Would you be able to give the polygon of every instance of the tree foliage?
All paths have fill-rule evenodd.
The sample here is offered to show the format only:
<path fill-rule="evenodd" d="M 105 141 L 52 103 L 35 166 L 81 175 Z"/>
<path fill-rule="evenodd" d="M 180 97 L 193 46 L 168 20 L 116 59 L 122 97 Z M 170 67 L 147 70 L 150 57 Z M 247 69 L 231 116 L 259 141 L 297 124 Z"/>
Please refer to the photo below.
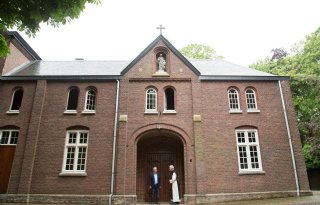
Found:
<path fill-rule="evenodd" d="M 8 49 L 6 44 L 4 45 L 1 39 L 8 28 L 9 29 L 16 28 L 20 31 L 24 32 L 30 36 L 34 36 L 40 29 L 40 23 L 44 22 L 55 27 L 68 22 L 79 17 L 80 13 L 85 9 L 85 3 L 93 3 L 97 4 L 100 3 L 100 0 L 36 0 L 2 0 L 0 4 L 0 57 L 5 56 L 7 52 L 6 49 Z"/>
<path fill-rule="evenodd" d="M 297 114 L 298 123 L 300 134 L 303 144 L 303 150 L 306 161 L 308 167 L 320 167 L 320 27 L 315 32 L 307 36 L 303 44 L 301 43 L 295 44 L 290 53 L 286 52 L 277 52 L 280 50 L 273 49 L 273 58 L 267 57 L 251 65 L 250 67 L 263 71 L 279 75 L 287 75 L 291 77 L 290 84 L 293 96 L 293 101 Z"/>
<path fill-rule="evenodd" d="M 190 44 L 179 50 L 185 56 L 192 59 L 222 59 L 223 57 L 217 55 L 215 50 L 209 46 L 200 44 Z"/>

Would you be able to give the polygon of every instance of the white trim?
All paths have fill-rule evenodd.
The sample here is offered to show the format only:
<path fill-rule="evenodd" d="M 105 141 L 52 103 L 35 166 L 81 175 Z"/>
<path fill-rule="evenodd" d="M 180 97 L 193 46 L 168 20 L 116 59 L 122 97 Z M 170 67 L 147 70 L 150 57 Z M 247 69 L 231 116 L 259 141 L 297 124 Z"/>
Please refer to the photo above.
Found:
<path fill-rule="evenodd" d="M 82 113 L 93 113 L 93 112 L 94 111 L 94 114 L 95 113 L 97 102 L 97 90 L 93 88 L 88 88 L 86 91 L 85 100 L 84 107 L 84 111 L 83 109 Z M 94 109 L 94 110 L 92 110 L 87 109 L 88 91 L 89 92 L 91 90 L 93 90 L 95 93 Z M 89 111 L 91 112 L 88 112 Z"/>
<path fill-rule="evenodd" d="M 245 91 L 245 96 L 248 113 L 249 111 L 250 110 L 259 110 L 260 113 L 260 110 L 258 108 L 256 96 L 256 94 L 255 90 L 251 88 L 247 88 Z M 255 108 L 248 108 L 248 104 L 247 99 L 248 101 L 247 95 L 247 91 L 249 90 L 253 91 L 254 98 L 255 104 Z"/>
<path fill-rule="evenodd" d="M 233 87 L 229 88 L 227 93 L 228 97 L 228 104 L 230 112 L 232 110 L 241 110 L 240 107 L 241 109 L 240 102 L 240 97 L 239 93 L 237 89 Z M 236 108 L 231 108 L 230 105 L 230 95 L 229 94 L 230 90 L 235 90 L 237 95 L 237 98 L 238 108 L 234 109 Z"/>
<path fill-rule="evenodd" d="M 144 113 L 144 114 L 151 115 L 159 114 L 159 112 L 155 110 L 156 111 L 152 110 L 146 110 Z"/>
<path fill-rule="evenodd" d="M 0 130 L 0 146 L 15 146 L 18 144 L 11 144 L 10 141 L 11 143 L 12 132 L 17 132 L 18 134 L 17 139 L 17 143 L 19 138 L 19 133 L 20 133 L 18 129 L 2 129 L 4 130 Z M 6 144 L 1 144 L 1 143 L 3 132 L 9 132 L 9 135 L 8 140 Z"/>
<path fill-rule="evenodd" d="M 73 87 L 69 88 L 67 100 L 65 111 L 64 113 L 66 114 L 70 114 L 75 112 L 76 114 L 77 110 L 68 110 L 68 105 L 70 98 L 70 94 L 71 90 L 75 89 L 76 90 L 78 91 L 77 106 L 76 106 L 78 109 L 79 92 L 80 93 L 79 89 L 76 87 Z"/>
<path fill-rule="evenodd" d="M 263 171 L 262 163 L 261 158 L 260 146 L 258 132 L 256 129 L 236 129 L 235 132 L 237 148 L 238 162 L 239 173 L 243 172 L 247 173 L 251 172 L 252 173 L 259 171 L 259 172 Z M 259 168 L 252 168 L 250 152 L 250 146 L 255 146 L 257 149 L 258 160 Z M 241 166 L 240 160 L 239 147 L 246 147 L 246 154 L 248 169 L 242 169 Z M 254 143 L 250 143 L 248 139 L 248 132 L 254 132 L 255 134 L 255 138 L 256 142 Z M 245 142 L 243 143 L 239 143 L 238 140 L 238 133 L 240 132 L 244 132 Z"/>
<path fill-rule="evenodd" d="M 9 110 L 5 113 L 8 114 L 10 114 L 15 115 L 13 114 L 18 114 L 21 112 L 18 110 Z"/>
<path fill-rule="evenodd" d="M 247 109 L 247 113 L 260 113 L 260 110 L 258 109 Z"/>
<path fill-rule="evenodd" d="M 239 170 L 239 175 L 260 175 L 265 174 L 265 171 L 253 170 L 249 171 L 251 170 L 246 171 L 242 170 Z"/>
<path fill-rule="evenodd" d="M 83 177 L 87 176 L 87 175 L 86 171 L 85 173 L 72 173 L 62 172 L 58 174 L 60 175 L 58 176 L 68 176 L 79 177 Z"/>
<path fill-rule="evenodd" d="M 80 113 L 85 114 L 96 114 L 96 111 L 94 110 L 84 110 Z"/>
<path fill-rule="evenodd" d="M 65 109 L 64 114 L 77 114 L 77 110 L 66 110 Z"/>
<path fill-rule="evenodd" d="M 87 159 L 88 153 L 89 135 L 89 131 L 87 130 L 68 130 L 66 133 L 66 137 L 65 141 L 64 152 L 62 167 L 62 170 L 59 176 L 63 175 L 66 176 L 65 174 L 82 174 L 86 173 Z M 69 147 L 75 147 L 74 161 L 73 166 L 73 170 L 66 170 L 66 161 Z M 78 157 L 79 147 L 85 147 L 86 149 L 86 154 L 85 159 L 84 170 L 77 170 L 78 161 Z M 69 134 L 71 133 L 76 133 L 76 143 L 74 144 L 69 144 L 68 139 L 69 141 Z M 80 144 L 79 142 L 81 133 L 86 133 L 87 135 L 87 143 Z"/>
<path fill-rule="evenodd" d="M 157 105 L 158 101 L 157 103 L 158 94 L 157 90 L 154 88 L 151 88 L 147 89 L 146 93 L 146 97 L 145 101 L 146 99 L 145 104 L 146 102 L 145 107 L 145 114 L 153 114 L 158 113 L 157 109 L 158 107 Z M 146 108 L 148 107 L 148 92 L 149 90 L 153 90 L 156 92 L 151 94 L 155 95 L 155 107 L 154 109 L 150 109 Z"/>
<path fill-rule="evenodd" d="M 174 110 L 165 110 L 164 109 L 163 114 L 175 114 L 178 113 Z"/>
<path fill-rule="evenodd" d="M 230 109 L 229 112 L 231 114 L 239 114 L 243 112 L 242 110 L 238 109 Z"/>
<path fill-rule="evenodd" d="M 19 110 L 12 110 L 13 99 L 14 99 L 15 94 L 18 90 L 22 90 L 22 95 L 24 92 L 22 88 L 16 88 L 13 93 L 12 96 L 10 105 L 9 110 L 5 113 L 10 114 L 19 114 Z M 22 105 L 22 98 L 21 101 L 20 108 Z M 23 99 L 23 96 L 22 97 Z"/>

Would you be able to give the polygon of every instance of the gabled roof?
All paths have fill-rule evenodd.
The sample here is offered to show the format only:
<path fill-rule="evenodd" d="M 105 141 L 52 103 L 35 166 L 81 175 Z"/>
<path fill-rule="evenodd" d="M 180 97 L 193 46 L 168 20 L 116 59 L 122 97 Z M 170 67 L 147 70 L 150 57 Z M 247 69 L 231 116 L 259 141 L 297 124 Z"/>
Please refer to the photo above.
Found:
<path fill-rule="evenodd" d="M 184 56 L 167 40 L 164 36 L 160 34 L 157 38 L 142 51 L 126 68 L 122 71 L 121 70 L 121 75 L 123 75 L 129 71 L 137 62 L 141 59 L 151 50 L 155 47 L 158 42 L 162 41 L 171 51 L 173 53 L 187 66 L 197 75 L 200 75 L 200 73 Z"/>
<path fill-rule="evenodd" d="M 19 44 L 32 56 L 33 60 L 43 60 L 40 57 L 31 47 L 22 37 L 17 31 L 9 31 L 8 30 L 7 35 L 12 37 L 16 39 Z"/>

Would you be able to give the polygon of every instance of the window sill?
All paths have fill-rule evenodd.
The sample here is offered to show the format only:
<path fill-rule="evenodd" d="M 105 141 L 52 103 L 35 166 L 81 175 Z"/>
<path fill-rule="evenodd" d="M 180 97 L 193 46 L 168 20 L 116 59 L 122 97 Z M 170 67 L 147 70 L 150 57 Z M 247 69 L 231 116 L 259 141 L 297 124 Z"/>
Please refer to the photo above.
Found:
<path fill-rule="evenodd" d="M 244 111 L 240 110 L 234 109 L 233 110 L 229 110 L 229 113 L 232 114 L 240 114 Z"/>
<path fill-rule="evenodd" d="M 163 114 L 175 114 L 178 113 L 174 110 L 165 110 L 164 109 Z"/>
<path fill-rule="evenodd" d="M 63 173 L 59 173 L 59 176 L 65 177 L 63 176 L 70 177 L 68 176 L 73 177 L 83 177 L 87 176 L 87 173 L 71 173 L 61 172 Z"/>
<path fill-rule="evenodd" d="M 77 114 L 77 110 L 66 110 L 65 109 L 64 114 Z"/>
<path fill-rule="evenodd" d="M 96 111 L 94 110 L 84 110 L 83 109 L 82 114 L 96 114 Z"/>
<path fill-rule="evenodd" d="M 266 172 L 261 170 L 259 171 L 254 170 L 252 171 L 239 171 L 239 175 L 264 175 L 265 173 Z"/>
<path fill-rule="evenodd" d="M 7 114 L 11 114 L 14 115 L 15 114 L 19 114 L 19 110 L 9 110 L 5 113 Z"/>
<path fill-rule="evenodd" d="M 247 113 L 260 113 L 260 110 L 258 109 L 249 109 L 248 108 Z"/>
<path fill-rule="evenodd" d="M 155 115 L 156 114 L 157 116 L 158 112 L 159 111 L 154 110 L 156 111 L 145 111 L 144 114 L 151 115 Z"/>

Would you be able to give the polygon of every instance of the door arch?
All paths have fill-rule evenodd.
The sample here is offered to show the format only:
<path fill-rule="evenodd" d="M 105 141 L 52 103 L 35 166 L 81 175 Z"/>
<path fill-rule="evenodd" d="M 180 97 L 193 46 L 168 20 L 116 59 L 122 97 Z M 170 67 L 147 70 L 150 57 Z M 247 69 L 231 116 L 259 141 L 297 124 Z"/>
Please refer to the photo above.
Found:
<path fill-rule="evenodd" d="M 145 202 L 150 201 L 149 186 L 149 176 L 154 166 L 157 166 L 160 173 L 161 179 L 160 201 L 170 201 L 171 197 L 171 184 L 168 182 L 171 177 L 169 170 L 169 165 L 172 164 L 175 166 L 175 170 L 178 176 L 178 183 L 180 198 L 183 198 L 185 188 L 184 179 L 184 144 L 178 135 L 174 133 L 167 130 L 153 130 L 145 133 L 140 136 L 137 145 L 137 184 L 136 182 L 137 200 L 139 202 Z"/>

